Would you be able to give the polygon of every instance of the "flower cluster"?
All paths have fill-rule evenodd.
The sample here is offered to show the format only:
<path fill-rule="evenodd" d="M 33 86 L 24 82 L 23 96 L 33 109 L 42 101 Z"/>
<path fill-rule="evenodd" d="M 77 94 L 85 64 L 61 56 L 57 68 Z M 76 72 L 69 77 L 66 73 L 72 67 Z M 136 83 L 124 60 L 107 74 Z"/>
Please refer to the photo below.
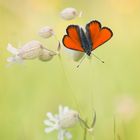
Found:
<path fill-rule="evenodd" d="M 7 59 L 8 62 L 13 62 L 11 63 L 18 62 L 22 62 L 24 60 L 28 60 L 37 58 L 42 61 L 48 61 L 52 59 L 53 57 L 53 56 L 57 55 L 57 53 L 53 51 L 49 50 L 46 48 L 38 41 L 32 40 L 34 41 L 31 41 L 27 43 L 20 48 L 18 48 L 18 49 L 14 47 L 10 44 L 8 44 L 7 49 L 10 53 L 12 53 L 13 56 L 12 56 L 8 58 Z"/>
<path fill-rule="evenodd" d="M 20 63 L 24 61 L 22 60 L 29 60 L 37 58 L 42 61 L 48 61 L 52 59 L 55 55 L 59 54 L 60 48 L 60 42 L 57 40 L 59 43 L 58 47 L 57 52 L 50 50 L 43 46 L 39 41 L 33 40 L 29 42 L 28 42 L 24 45 L 19 48 L 17 48 L 13 47 L 10 43 L 8 44 L 7 49 L 11 54 L 12 52 L 12 56 L 7 58 L 7 62 L 14 63 Z M 75 8 L 66 8 L 60 12 L 60 15 L 62 19 L 66 20 L 70 20 L 74 19 L 79 16 L 80 18 L 82 14 L 82 12 L 78 12 Z M 56 36 L 54 30 L 49 26 L 45 26 L 41 28 L 38 33 L 39 36 L 46 39 L 52 37 L 50 36 L 55 36 L 57 38 Z M 79 52 L 68 50 L 71 55 L 75 61 L 78 61 L 83 55 L 84 54 Z"/>
<path fill-rule="evenodd" d="M 49 26 L 44 26 L 38 31 L 38 35 L 43 38 L 46 39 L 51 38 L 49 37 L 55 36 L 55 37 L 59 43 L 58 44 L 57 51 L 53 51 L 45 47 L 41 42 L 36 40 L 32 40 L 26 43 L 18 48 L 16 48 L 11 44 L 9 43 L 7 47 L 7 49 L 12 55 L 12 56 L 7 58 L 7 62 L 12 63 L 21 63 L 25 60 L 29 60 L 38 59 L 42 61 L 47 61 L 51 60 L 54 56 L 58 55 L 61 48 L 60 43 L 53 29 Z M 89 132 L 90 128 L 83 119 L 81 119 L 78 112 L 67 107 L 59 106 L 59 109 L 58 114 L 53 115 L 51 112 L 49 112 L 45 115 L 47 115 L 47 119 L 44 122 L 44 123 L 47 127 L 45 128 L 45 132 L 48 133 L 53 132 L 51 131 L 57 130 L 58 132 L 58 140 L 64 140 L 64 138 L 67 138 L 68 140 L 72 138 L 72 134 L 66 129 L 73 127 L 80 121 Z M 65 20 L 71 20 L 77 18 L 75 17 L 80 17 L 82 16 L 82 12 L 80 12 L 74 8 L 64 8 L 60 13 L 60 17 Z M 72 57 L 74 61 L 78 61 L 83 57 L 84 53 L 75 51 L 73 50 L 66 49 L 66 50 Z"/>

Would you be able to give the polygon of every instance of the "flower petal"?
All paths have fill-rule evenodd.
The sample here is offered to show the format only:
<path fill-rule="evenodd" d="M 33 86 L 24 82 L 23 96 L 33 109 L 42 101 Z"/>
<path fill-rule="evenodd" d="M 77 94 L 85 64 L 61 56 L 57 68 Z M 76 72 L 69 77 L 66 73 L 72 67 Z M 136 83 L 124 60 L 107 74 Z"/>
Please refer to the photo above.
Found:
<path fill-rule="evenodd" d="M 64 106 L 63 112 L 64 114 L 68 112 L 69 110 L 70 109 L 66 106 L 65 108 Z"/>
<path fill-rule="evenodd" d="M 63 114 L 63 106 L 59 105 L 59 115 Z"/>
<path fill-rule="evenodd" d="M 47 127 L 49 128 L 45 128 L 45 132 L 48 133 L 52 132 L 53 131 L 57 129 L 54 127 Z"/>
<path fill-rule="evenodd" d="M 7 58 L 7 62 L 14 63 L 18 63 L 22 64 L 23 63 L 23 59 L 21 57 L 17 56 L 12 56 L 14 57 L 9 57 Z"/>
<path fill-rule="evenodd" d="M 10 44 L 8 44 L 7 49 L 9 52 L 15 55 L 18 54 L 18 50 Z"/>
<path fill-rule="evenodd" d="M 7 60 L 7 62 L 15 62 L 15 57 L 8 57 Z"/>
<path fill-rule="evenodd" d="M 46 120 L 44 122 L 45 125 L 50 126 L 54 126 L 54 123 L 50 122 L 52 121 Z"/>
<path fill-rule="evenodd" d="M 64 136 L 65 130 L 61 129 L 58 131 L 58 140 L 64 140 Z"/>
<path fill-rule="evenodd" d="M 46 114 L 49 119 L 50 120 L 54 122 L 57 122 L 58 121 L 55 116 L 53 116 L 51 112 L 49 112 Z"/>

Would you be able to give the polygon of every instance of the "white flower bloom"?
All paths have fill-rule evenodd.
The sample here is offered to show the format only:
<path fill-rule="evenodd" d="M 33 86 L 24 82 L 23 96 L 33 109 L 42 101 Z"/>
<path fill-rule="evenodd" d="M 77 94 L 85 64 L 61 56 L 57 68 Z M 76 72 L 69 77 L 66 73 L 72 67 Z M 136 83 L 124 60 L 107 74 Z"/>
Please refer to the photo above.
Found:
<path fill-rule="evenodd" d="M 74 8 L 64 8 L 66 9 L 62 10 L 60 14 L 63 19 L 67 20 L 71 20 L 77 17 L 77 16 L 81 17 L 82 13 L 83 12 L 78 13 L 78 11 Z"/>
<path fill-rule="evenodd" d="M 44 38 L 48 38 L 52 36 L 53 34 L 54 36 L 54 32 L 52 28 L 48 26 L 44 26 L 46 27 L 42 27 L 39 31 L 38 33 L 39 35 L 40 36 Z"/>
<path fill-rule="evenodd" d="M 59 113 L 55 115 L 51 115 L 53 114 L 49 112 L 47 114 L 48 120 L 47 118 L 44 122 L 47 127 L 46 129 L 45 127 L 45 132 L 47 133 L 51 132 L 55 130 L 58 130 L 58 140 L 63 140 L 65 136 L 67 139 L 71 139 L 72 137 L 71 133 L 70 133 L 65 129 L 68 128 L 73 127 L 79 120 L 79 113 L 73 110 L 71 110 L 67 107 L 65 107 L 59 106 Z"/>
<path fill-rule="evenodd" d="M 85 53 L 83 52 L 81 52 L 69 49 L 65 48 L 65 51 L 69 54 L 70 58 L 71 56 L 74 61 L 78 61 L 83 57 Z"/>

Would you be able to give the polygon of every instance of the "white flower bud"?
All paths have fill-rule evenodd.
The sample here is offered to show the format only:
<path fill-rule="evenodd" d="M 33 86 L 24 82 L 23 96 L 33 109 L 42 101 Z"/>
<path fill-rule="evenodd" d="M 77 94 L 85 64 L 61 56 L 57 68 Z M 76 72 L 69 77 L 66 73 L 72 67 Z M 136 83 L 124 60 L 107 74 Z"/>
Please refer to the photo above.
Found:
<path fill-rule="evenodd" d="M 74 8 L 66 8 L 63 10 L 62 11 L 60 14 L 63 19 L 67 20 L 71 20 L 77 17 L 78 15 L 78 13 L 76 9 Z"/>
<path fill-rule="evenodd" d="M 43 48 L 41 53 L 39 57 L 40 60 L 43 61 L 48 61 L 52 59 L 54 55 L 56 55 L 58 54 L 54 52 L 45 48 Z"/>
<path fill-rule="evenodd" d="M 78 61 L 83 57 L 85 53 L 83 52 L 81 52 L 69 49 L 65 48 L 65 51 L 72 57 L 74 61 Z"/>
<path fill-rule="evenodd" d="M 41 53 L 42 49 L 42 46 L 40 42 L 38 41 L 32 40 L 34 41 L 31 41 L 25 44 L 25 45 L 18 49 L 18 54 L 17 55 L 23 59 L 34 59 L 38 57 Z"/>
<path fill-rule="evenodd" d="M 79 113 L 75 111 L 71 110 L 69 110 L 69 111 L 60 117 L 59 124 L 61 127 L 61 128 L 65 128 L 63 129 L 67 128 L 72 127 L 78 122 L 79 118 Z"/>
<path fill-rule="evenodd" d="M 48 38 L 52 36 L 53 34 L 54 36 L 54 32 L 52 28 L 48 26 L 44 26 L 46 27 L 42 27 L 39 31 L 38 33 L 39 35 L 40 36 L 44 38 Z"/>

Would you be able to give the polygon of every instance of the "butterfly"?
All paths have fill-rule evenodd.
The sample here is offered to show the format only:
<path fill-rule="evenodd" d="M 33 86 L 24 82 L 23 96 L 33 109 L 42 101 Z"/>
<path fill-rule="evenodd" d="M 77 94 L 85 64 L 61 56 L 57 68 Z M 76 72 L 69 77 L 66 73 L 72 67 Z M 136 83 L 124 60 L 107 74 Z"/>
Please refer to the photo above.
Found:
<path fill-rule="evenodd" d="M 66 36 L 65 34 L 62 40 L 63 43 L 66 48 L 82 52 L 85 52 L 89 57 L 91 54 L 91 52 L 109 40 L 113 35 L 113 34 L 112 30 L 107 27 L 102 27 L 100 22 L 96 20 L 94 20 L 85 25 L 87 26 L 85 27 L 86 31 L 84 32 L 83 28 L 77 25 L 69 25 L 66 30 L 66 34 L 67 32 Z"/>

